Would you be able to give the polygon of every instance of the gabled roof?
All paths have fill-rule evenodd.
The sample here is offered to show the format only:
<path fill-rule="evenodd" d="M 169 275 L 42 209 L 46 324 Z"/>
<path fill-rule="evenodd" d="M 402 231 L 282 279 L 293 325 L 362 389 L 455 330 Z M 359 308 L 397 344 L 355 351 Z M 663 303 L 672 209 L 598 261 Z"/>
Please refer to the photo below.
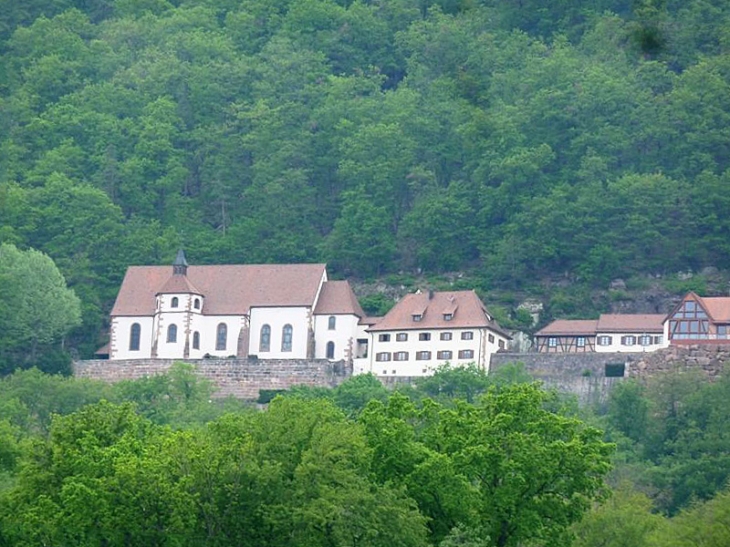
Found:
<path fill-rule="evenodd" d="M 595 335 L 598 320 L 561 320 L 559 319 L 552 322 L 542 329 L 534 334 L 537 336 L 569 336 L 573 335 L 580 336 L 586 336 Z"/>
<path fill-rule="evenodd" d="M 235 265 L 189 266 L 187 270 L 187 279 L 204 297 L 203 312 L 207 315 L 241 315 L 249 313 L 250 307 L 312 306 L 322 279 L 326 279 L 325 264 L 292 264 L 288 265 Z M 133 266 L 128 268 L 111 314 L 113 316 L 151 316 L 155 314 L 156 296 L 166 285 L 173 275 L 171 266 Z"/>
<path fill-rule="evenodd" d="M 396 304 L 379 322 L 368 329 L 372 332 L 395 330 L 409 330 L 471 328 L 488 328 L 508 338 L 510 338 L 491 317 L 486 308 L 474 291 L 448 291 L 444 292 L 420 292 L 407 295 Z M 443 319 L 446 314 L 452 314 L 451 320 Z M 414 316 L 421 316 L 419 321 L 414 320 Z"/>
<path fill-rule="evenodd" d="M 663 322 L 666 315 L 660 314 L 602 314 L 599 319 L 597 324 L 596 331 L 600 333 L 619 333 L 623 332 L 646 333 L 654 332 L 660 334 L 663 330 Z"/>
<path fill-rule="evenodd" d="M 730 297 L 701 297 L 693 292 L 689 292 L 683 298 L 670 312 L 665 318 L 663 322 L 665 322 L 675 315 L 684 302 L 691 300 L 696 301 L 705 311 L 713 322 L 718 323 L 730 323 Z"/>
<path fill-rule="evenodd" d="M 331 315 L 344 314 L 355 315 L 360 318 L 366 317 L 350 285 L 347 281 L 329 281 L 324 283 L 317 302 L 314 312 L 315 315 Z"/>
<path fill-rule="evenodd" d="M 730 322 L 730 297 L 702 297 L 700 300 L 708 314 L 716 322 Z"/>

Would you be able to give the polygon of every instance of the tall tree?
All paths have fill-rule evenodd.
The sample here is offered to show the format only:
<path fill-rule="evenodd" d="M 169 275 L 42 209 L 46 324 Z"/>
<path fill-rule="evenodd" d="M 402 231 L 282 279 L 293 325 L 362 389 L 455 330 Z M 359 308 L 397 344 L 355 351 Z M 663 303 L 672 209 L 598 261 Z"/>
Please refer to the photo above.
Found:
<path fill-rule="evenodd" d="M 80 324 L 81 317 L 79 300 L 72 290 L 67 288 L 65 280 L 51 259 L 47 255 L 32 249 L 23 252 L 10 244 L 3 244 L 0 249 L 0 372 L 7 373 L 18 367 L 37 365 L 51 372 L 57 372 L 58 362 L 47 361 L 42 354 L 41 349 L 51 349 L 56 352 L 61 352 L 63 337 Z"/>

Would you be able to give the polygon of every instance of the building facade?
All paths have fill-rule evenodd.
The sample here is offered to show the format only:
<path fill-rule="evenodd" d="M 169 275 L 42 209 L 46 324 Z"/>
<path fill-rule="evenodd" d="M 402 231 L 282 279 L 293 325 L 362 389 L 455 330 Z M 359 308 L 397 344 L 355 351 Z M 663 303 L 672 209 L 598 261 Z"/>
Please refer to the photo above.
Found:
<path fill-rule="evenodd" d="M 499 326 L 474 291 L 431 292 L 409 294 L 397 303 L 391 311 L 367 329 L 370 339 L 370 352 L 367 357 L 355 360 L 355 372 L 360 373 L 369 372 L 377 376 L 405 376 L 412 377 L 429 375 L 438 367 L 446 363 L 457 366 L 473 363 L 482 368 L 488 369 L 491 355 L 501 349 L 505 349 L 510 338 Z"/>
<path fill-rule="evenodd" d="M 638 352 L 653 351 L 668 346 L 666 335 L 664 336 L 662 323 L 665 318 L 663 314 L 602 314 L 598 320 L 555 320 L 535 334 L 535 344 L 538 352 L 544 353 L 621 352 Z"/>
<path fill-rule="evenodd" d="M 690 291 L 674 308 L 666 317 L 663 324 L 663 333 L 665 338 L 669 343 L 677 345 L 692 343 L 730 343 L 730 297 L 701 297 Z"/>
<path fill-rule="evenodd" d="M 188 266 L 184 254 L 180 251 L 173 266 L 133 266 L 128 269 L 111 314 L 109 358 L 113 360 L 158 358 L 173 359 L 198 359 L 206 357 L 256 357 L 260 359 L 301 359 L 322 358 L 351 361 L 366 324 L 360 325 L 364 315 L 349 285 L 344 281 L 328 281 L 325 264 Z"/>

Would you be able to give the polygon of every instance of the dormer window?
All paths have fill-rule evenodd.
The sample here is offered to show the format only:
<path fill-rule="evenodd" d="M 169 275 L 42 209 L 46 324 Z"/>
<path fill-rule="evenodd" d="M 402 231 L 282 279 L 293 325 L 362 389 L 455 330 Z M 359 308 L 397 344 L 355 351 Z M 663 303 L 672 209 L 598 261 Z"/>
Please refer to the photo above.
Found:
<path fill-rule="evenodd" d="M 453 314 L 451 313 L 447 313 L 443 314 L 443 319 L 446 321 L 451 321 L 453 318 Z"/>
<path fill-rule="evenodd" d="M 422 321 L 423 314 L 413 314 L 412 317 L 414 322 L 418 322 Z"/>

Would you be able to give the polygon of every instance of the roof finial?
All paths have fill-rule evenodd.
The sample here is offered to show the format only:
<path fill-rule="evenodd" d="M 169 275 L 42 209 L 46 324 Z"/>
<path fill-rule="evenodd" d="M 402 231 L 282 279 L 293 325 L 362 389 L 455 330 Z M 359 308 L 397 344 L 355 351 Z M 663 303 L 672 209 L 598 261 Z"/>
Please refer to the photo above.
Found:
<path fill-rule="evenodd" d="M 183 249 L 179 249 L 175 260 L 173 264 L 173 275 L 186 275 L 188 266 Z"/>

